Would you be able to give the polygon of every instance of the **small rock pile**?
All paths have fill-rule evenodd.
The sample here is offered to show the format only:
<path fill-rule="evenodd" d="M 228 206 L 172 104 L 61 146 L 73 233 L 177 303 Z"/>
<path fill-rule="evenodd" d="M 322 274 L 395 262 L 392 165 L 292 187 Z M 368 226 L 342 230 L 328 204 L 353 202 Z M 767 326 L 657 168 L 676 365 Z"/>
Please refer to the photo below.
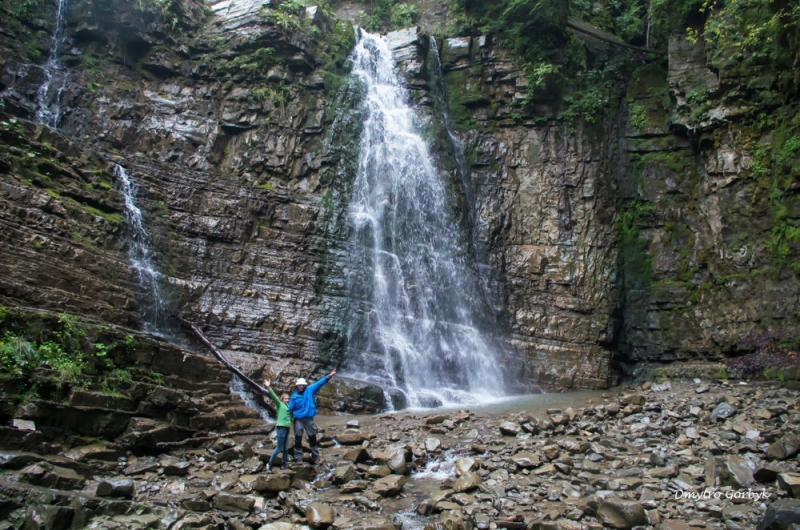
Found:
<path fill-rule="evenodd" d="M 800 472 L 798 465 L 800 410 L 797 392 L 769 385 L 671 382 L 599 393 L 583 406 L 534 412 L 522 410 L 493 414 L 468 411 L 394 414 L 353 419 L 333 418 L 321 437 L 323 463 L 291 462 L 288 471 L 264 472 L 274 444 L 265 436 L 221 437 L 199 448 L 178 448 L 168 454 L 135 456 L 106 443 L 83 447 L 56 457 L 20 452 L 0 452 L 0 508 L 4 521 L 0 528 L 148 528 L 359 529 L 585 529 L 650 527 L 676 530 L 688 528 L 780 529 L 800 520 Z"/>

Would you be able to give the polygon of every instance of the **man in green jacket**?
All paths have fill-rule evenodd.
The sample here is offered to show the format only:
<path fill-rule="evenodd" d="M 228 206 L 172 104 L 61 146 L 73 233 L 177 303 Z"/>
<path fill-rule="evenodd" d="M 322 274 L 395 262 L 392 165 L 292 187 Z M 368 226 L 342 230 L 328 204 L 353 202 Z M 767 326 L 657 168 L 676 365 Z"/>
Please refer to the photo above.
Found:
<path fill-rule="evenodd" d="M 268 394 L 275 404 L 277 416 L 276 426 L 277 434 L 277 442 L 276 447 L 268 462 L 267 471 L 271 472 L 273 468 L 273 462 L 277 454 L 282 451 L 281 469 L 286 469 L 288 460 L 288 438 L 292 422 L 288 406 L 289 396 L 287 393 L 283 393 L 279 399 L 275 392 L 271 389 L 270 381 L 265 379 L 262 385 L 267 389 Z"/>

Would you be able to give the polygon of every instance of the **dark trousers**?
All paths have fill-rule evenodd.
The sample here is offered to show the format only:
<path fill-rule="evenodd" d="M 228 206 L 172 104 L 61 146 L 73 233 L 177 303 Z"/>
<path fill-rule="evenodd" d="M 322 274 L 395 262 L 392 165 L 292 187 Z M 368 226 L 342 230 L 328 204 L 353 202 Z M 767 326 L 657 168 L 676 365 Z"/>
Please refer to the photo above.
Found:
<path fill-rule="evenodd" d="M 296 461 L 302 461 L 303 456 L 302 441 L 302 436 L 304 431 L 307 433 L 312 457 L 315 461 L 320 459 L 319 448 L 316 438 L 318 430 L 312 418 L 305 418 L 297 419 L 294 419 L 294 432 L 295 436 L 294 451 L 294 456 Z"/>
<path fill-rule="evenodd" d="M 288 464 L 288 440 L 290 428 L 279 426 L 277 429 L 277 438 L 276 447 L 269 460 L 268 465 L 272 467 L 275 457 L 281 452 L 283 453 L 281 462 L 284 467 Z"/>

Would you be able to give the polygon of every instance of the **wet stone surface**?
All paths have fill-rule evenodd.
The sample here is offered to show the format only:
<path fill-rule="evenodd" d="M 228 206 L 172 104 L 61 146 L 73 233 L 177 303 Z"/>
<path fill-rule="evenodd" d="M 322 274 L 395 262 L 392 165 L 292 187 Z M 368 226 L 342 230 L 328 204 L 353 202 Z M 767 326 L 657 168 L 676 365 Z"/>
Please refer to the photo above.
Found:
<path fill-rule="evenodd" d="M 7 515 L 3 528 L 53 527 L 57 518 L 64 528 L 244 528 L 272 530 L 311 528 L 451 529 L 536 528 L 576 529 L 605 528 L 755 528 L 761 523 L 779 525 L 799 518 L 800 474 L 796 451 L 800 410 L 797 392 L 768 385 L 712 383 L 699 395 L 692 384 L 672 382 L 669 388 L 649 386 L 618 388 L 560 409 L 513 405 L 447 413 L 448 421 L 440 420 L 442 412 L 410 412 L 367 417 L 320 417 L 322 442 L 359 433 L 361 447 L 325 444 L 320 464 L 290 461 L 287 470 L 264 471 L 274 445 L 274 436 L 236 436 L 208 441 L 203 446 L 173 449 L 169 454 L 139 456 L 121 451 L 116 461 L 85 460 L 4 451 L 0 457 L 0 493 Z M 719 417 L 720 403 L 729 403 L 737 410 L 726 418 Z M 64 452 L 80 459 L 91 447 Z"/>

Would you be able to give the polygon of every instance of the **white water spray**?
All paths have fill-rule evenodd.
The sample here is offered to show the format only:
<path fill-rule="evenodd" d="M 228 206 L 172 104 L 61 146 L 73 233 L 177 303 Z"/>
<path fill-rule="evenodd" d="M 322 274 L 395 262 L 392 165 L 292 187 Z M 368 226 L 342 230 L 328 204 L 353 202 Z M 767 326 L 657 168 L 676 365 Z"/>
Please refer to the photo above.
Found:
<path fill-rule="evenodd" d="M 67 0 L 58 0 L 55 29 L 47 62 L 44 67 L 45 80 L 39 88 L 37 95 L 37 107 L 36 121 L 54 128 L 58 127 L 61 109 L 61 97 L 66 85 L 66 73 L 63 69 L 59 57 L 59 52 L 63 39 L 63 31 L 66 17 L 67 5 Z"/>
<path fill-rule="evenodd" d="M 150 238 L 143 225 L 142 214 L 136 203 L 136 186 L 131 180 L 125 168 L 116 164 L 114 169 L 125 204 L 125 215 L 128 225 L 129 259 L 138 276 L 140 286 L 142 290 L 142 300 L 140 300 L 140 312 L 147 331 L 158 332 L 159 324 L 164 312 L 164 304 L 159 286 L 160 274 L 153 266 L 150 255 Z"/>
<path fill-rule="evenodd" d="M 503 395 L 503 377 L 492 345 L 479 328 L 482 310 L 475 272 L 471 269 L 459 217 L 450 198 L 452 186 L 434 165 L 427 146 L 417 128 L 405 86 L 396 73 L 392 54 L 383 38 L 363 33 L 351 56 L 354 77 L 364 88 L 363 110 L 365 117 L 354 189 L 347 216 L 352 229 L 351 252 L 347 281 L 350 306 L 344 369 L 354 377 L 372 382 L 385 388 L 397 406 L 424 407 L 450 404 L 482 402 Z"/>

